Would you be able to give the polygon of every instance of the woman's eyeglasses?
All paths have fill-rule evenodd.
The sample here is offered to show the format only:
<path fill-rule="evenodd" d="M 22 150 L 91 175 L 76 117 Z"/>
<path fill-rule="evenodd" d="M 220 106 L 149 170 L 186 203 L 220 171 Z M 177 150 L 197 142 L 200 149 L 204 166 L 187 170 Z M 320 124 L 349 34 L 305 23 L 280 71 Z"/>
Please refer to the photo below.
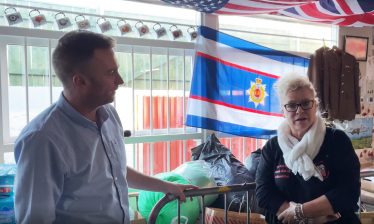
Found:
<path fill-rule="evenodd" d="M 314 104 L 315 100 L 309 100 L 307 101 L 301 102 L 300 104 L 294 103 L 285 104 L 284 106 L 287 111 L 289 112 L 293 112 L 297 111 L 297 110 L 299 106 L 304 110 L 308 110 L 312 108 Z"/>

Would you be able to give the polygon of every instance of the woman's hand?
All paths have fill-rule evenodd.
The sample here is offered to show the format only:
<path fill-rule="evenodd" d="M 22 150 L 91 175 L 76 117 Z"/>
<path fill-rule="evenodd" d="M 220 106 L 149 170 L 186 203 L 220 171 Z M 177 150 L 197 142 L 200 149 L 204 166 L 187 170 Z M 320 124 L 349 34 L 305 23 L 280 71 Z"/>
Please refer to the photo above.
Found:
<path fill-rule="evenodd" d="M 289 208 L 285 210 L 278 216 L 278 220 L 283 220 L 282 223 L 287 224 L 292 224 L 297 223 L 297 222 L 294 217 L 295 215 L 295 208 L 297 204 L 293 202 L 290 202 L 289 204 Z M 340 218 L 341 217 L 340 213 L 335 213 L 337 214 L 316 217 L 313 219 L 313 223 L 316 224 L 322 224 L 334 221 Z"/>
<path fill-rule="evenodd" d="M 294 219 L 296 203 L 290 201 L 288 209 L 285 210 L 278 216 L 278 220 L 283 220 L 283 222 L 281 223 L 288 224 L 292 224 L 296 223 L 296 220 Z"/>
<path fill-rule="evenodd" d="M 323 224 L 325 223 L 334 221 L 340 218 L 342 216 L 338 213 L 334 215 L 323 216 L 317 217 L 313 219 L 313 224 Z"/>

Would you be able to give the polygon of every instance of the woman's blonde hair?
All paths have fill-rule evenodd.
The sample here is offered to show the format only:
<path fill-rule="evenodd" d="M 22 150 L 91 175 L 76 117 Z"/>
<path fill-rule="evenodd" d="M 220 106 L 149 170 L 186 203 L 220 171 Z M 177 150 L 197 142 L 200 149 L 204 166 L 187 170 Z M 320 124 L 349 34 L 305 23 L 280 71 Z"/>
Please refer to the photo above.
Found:
<path fill-rule="evenodd" d="M 292 72 L 283 76 L 277 81 L 275 85 L 278 97 L 281 103 L 282 104 L 283 104 L 282 100 L 286 97 L 287 92 L 296 90 L 305 87 L 311 90 L 313 93 L 316 101 L 319 103 L 319 98 L 318 100 L 317 94 L 313 85 L 309 80 L 307 76 L 300 75 L 300 74 L 296 72 Z"/>

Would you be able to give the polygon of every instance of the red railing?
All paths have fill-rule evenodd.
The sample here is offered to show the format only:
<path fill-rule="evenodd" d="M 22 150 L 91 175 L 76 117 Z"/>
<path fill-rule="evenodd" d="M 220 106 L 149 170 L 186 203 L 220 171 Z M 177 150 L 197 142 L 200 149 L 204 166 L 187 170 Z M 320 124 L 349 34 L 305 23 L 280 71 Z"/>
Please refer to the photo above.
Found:
<path fill-rule="evenodd" d="M 244 153 L 245 155 L 243 157 L 243 151 L 244 137 L 233 137 L 232 140 L 232 150 L 230 147 L 230 138 L 219 138 L 220 142 L 225 146 L 231 150 L 233 154 L 239 161 L 244 162 L 247 157 L 253 152 L 257 150 L 258 148 L 262 148 L 263 144 L 263 140 L 259 139 L 249 138 L 245 137 L 245 149 Z M 256 145 L 256 140 L 257 142 L 257 148 Z"/>
<path fill-rule="evenodd" d="M 153 163 L 153 175 L 154 175 L 168 171 L 167 150 L 167 142 L 153 142 L 153 159 L 151 156 L 151 143 L 143 143 L 143 148 L 139 143 L 136 147 L 137 151 L 137 170 L 143 170 L 144 173 L 150 175 L 152 170 L 151 163 L 151 159 Z M 243 137 L 232 137 L 232 150 L 230 147 L 230 138 L 220 138 L 220 142 L 232 151 L 236 158 L 241 161 L 244 162 L 248 155 L 259 148 L 262 148 L 262 140 L 250 138 L 246 138 L 245 151 L 243 156 Z M 167 96 L 152 96 L 152 119 L 153 129 L 167 129 Z M 183 128 L 183 97 L 169 97 L 170 115 L 170 128 Z M 170 170 L 172 171 L 183 163 L 183 141 L 170 141 Z M 150 96 L 143 96 L 143 123 L 142 130 L 150 130 Z M 186 161 L 191 161 L 191 149 L 197 146 L 197 142 L 193 140 L 186 140 L 186 156 L 185 154 Z M 185 109 L 187 109 L 187 103 L 188 99 L 186 96 L 185 101 Z M 140 162 L 142 162 L 142 167 L 139 167 Z M 143 155 L 141 158 L 140 149 Z M 256 146 L 256 140 L 257 142 L 257 149 Z"/>
<path fill-rule="evenodd" d="M 138 143 L 137 148 L 137 169 L 141 170 L 139 166 L 140 159 L 142 159 L 143 165 L 142 169 L 144 173 L 150 175 L 151 173 L 151 158 L 153 163 L 153 175 L 160 173 L 167 172 L 167 142 L 155 142 L 153 145 L 153 160 L 151 157 L 151 143 L 144 143 L 142 149 Z M 152 121 L 153 129 L 167 129 L 167 96 L 154 96 L 152 99 Z M 170 117 L 170 128 L 183 128 L 183 97 L 169 97 Z M 183 141 L 170 141 L 170 170 L 173 170 L 182 164 L 183 164 Z M 150 96 L 143 96 L 143 130 L 150 130 Z M 186 140 L 186 161 L 191 161 L 191 149 L 197 146 L 196 140 Z M 188 98 L 186 96 L 185 101 L 185 110 L 187 107 L 187 102 Z M 141 158 L 139 150 L 143 151 L 143 158 Z"/>

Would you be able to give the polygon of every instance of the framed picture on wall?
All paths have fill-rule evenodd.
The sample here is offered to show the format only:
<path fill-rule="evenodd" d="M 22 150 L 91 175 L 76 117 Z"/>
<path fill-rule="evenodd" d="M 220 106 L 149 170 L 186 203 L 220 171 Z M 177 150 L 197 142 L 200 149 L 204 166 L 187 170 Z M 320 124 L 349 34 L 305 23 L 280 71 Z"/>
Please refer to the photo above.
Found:
<path fill-rule="evenodd" d="M 357 60 L 358 61 L 367 61 L 368 52 L 369 38 L 367 37 L 347 36 L 346 34 L 344 41 L 344 51 L 354 56 Z"/>

